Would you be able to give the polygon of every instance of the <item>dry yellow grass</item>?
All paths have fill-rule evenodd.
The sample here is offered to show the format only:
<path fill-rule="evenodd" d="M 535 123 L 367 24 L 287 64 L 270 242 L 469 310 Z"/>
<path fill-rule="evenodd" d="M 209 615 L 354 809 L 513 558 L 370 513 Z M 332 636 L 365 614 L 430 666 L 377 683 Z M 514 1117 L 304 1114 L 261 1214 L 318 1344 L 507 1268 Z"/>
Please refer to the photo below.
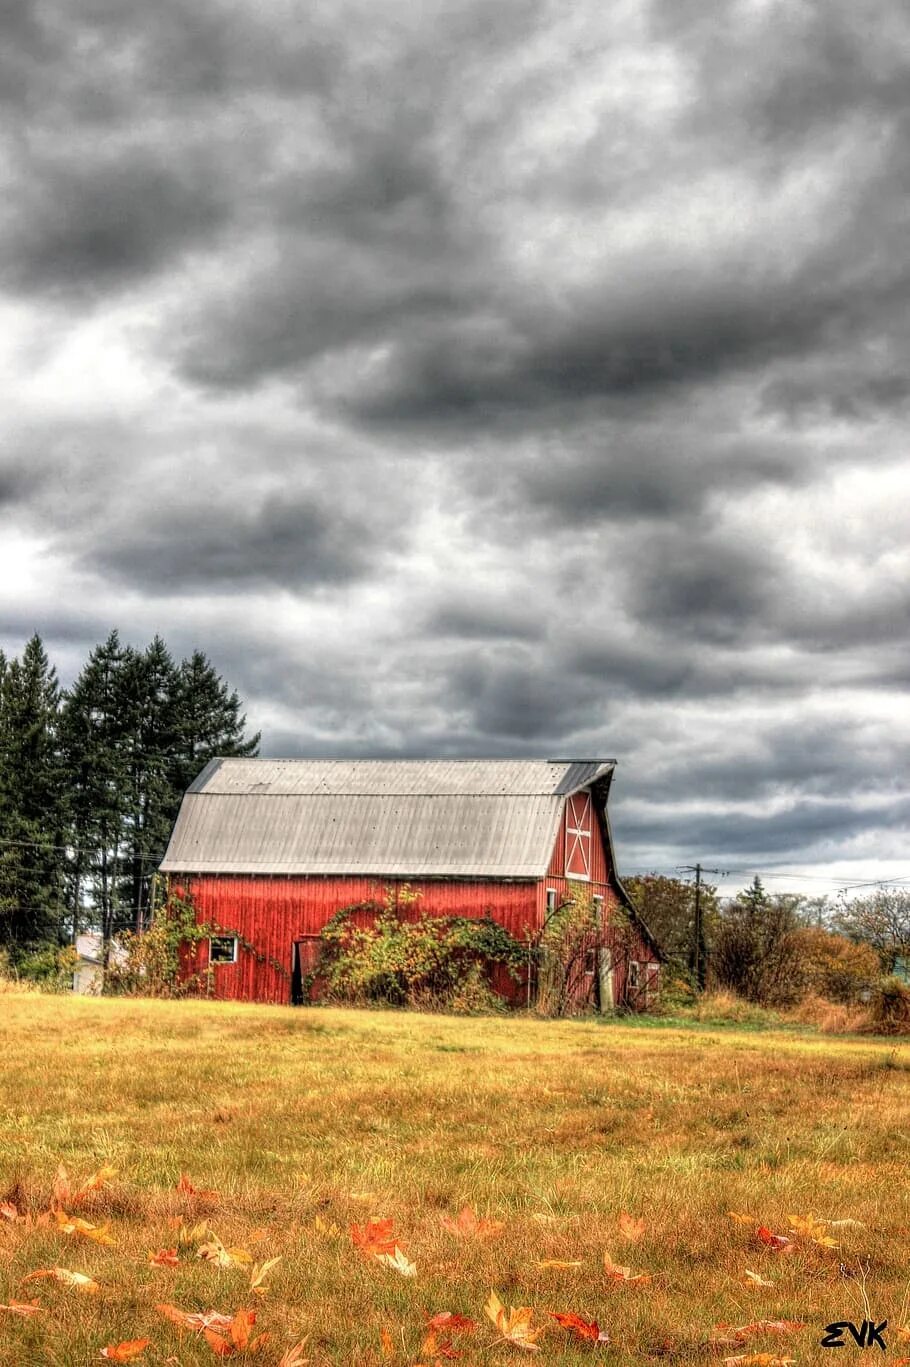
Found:
<path fill-rule="evenodd" d="M 310 1362 L 406 1367 L 422 1361 L 423 1312 L 454 1311 L 479 1320 L 477 1332 L 457 1342 L 464 1366 L 521 1361 L 526 1355 L 497 1338 L 482 1309 L 493 1287 L 505 1304 L 534 1306 L 542 1362 L 717 1362 L 737 1352 L 778 1351 L 802 1364 L 831 1360 L 818 1344 L 827 1321 L 887 1317 L 890 1353 L 901 1351 L 895 1329 L 906 1322 L 910 1216 L 906 1186 L 910 1148 L 910 1046 L 746 1030 L 499 1019 L 464 1020 L 392 1013 L 8 996 L 0 1014 L 3 1107 L 0 1116 L 0 1197 L 35 1215 L 47 1208 L 58 1163 L 79 1179 L 108 1162 L 119 1176 L 79 1207 L 84 1219 L 111 1224 L 115 1247 L 98 1247 L 52 1228 L 0 1220 L 0 1302 L 37 1297 L 43 1309 L 27 1319 L 0 1311 L 0 1363 L 74 1366 L 97 1362 L 103 1345 L 146 1336 L 152 1340 L 140 1363 L 194 1365 L 218 1360 L 202 1338 L 180 1332 L 155 1312 L 156 1301 L 195 1311 L 253 1306 L 271 1341 L 252 1361 L 270 1367 L 301 1337 Z M 175 1224 L 205 1218 L 226 1246 L 244 1247 L 258 1260 L 281 1256 L 260 1299 L 250 1293 L 248 1269 L 215 1267 L 185 1251 L 178 1267 L 150 1267 L 147 1254 L 176 1244 Z M 768 1250 L 727 1211 L 751 1214 L 784 1235 L 793 1214 L 862 1222 L 831 1228 L 836 1250 L 800 1238 L 789 1255 Z M 418 1275 L 407 1279 L 353 1249 L 349 1224 L 390 1217 Z M 742 1324 L 762 1319 L 804 1320 L 807 1328 L 784 1340 L 761 1334 L 741 1349 L 709 1346 L 715 1322 Z M 546 1317 L 547 1311 L 577 1311 L 610 1333 L 611 1346 L 578 1344 Z M 442 1222 L 468 1204 L 505 1227 L 497 1233 L 458 1239 Z M 102 1287 L 95 1297 L 26 1274 L 57 1265 L 92 1275 Z M 603 1276 L 603 1253 L 653 1277 L 649 1285 L 626 1285 Z M 620 1213 L 645 1219 L 645 1235 L 634 1244 L 620 1237 Z M 214 1196 L 190 1197 L 174 1189 L 182 1171 Z M 770 1290 L 742 1285 L 746 1268 L 774 1283 Z"/>

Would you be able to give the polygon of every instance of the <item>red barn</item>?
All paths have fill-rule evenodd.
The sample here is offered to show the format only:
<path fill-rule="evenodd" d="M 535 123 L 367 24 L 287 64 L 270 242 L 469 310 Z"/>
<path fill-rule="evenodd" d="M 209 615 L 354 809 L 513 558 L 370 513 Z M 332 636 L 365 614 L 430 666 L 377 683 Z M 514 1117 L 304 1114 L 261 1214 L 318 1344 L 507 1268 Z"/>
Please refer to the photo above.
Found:
<path fill-rule="evenodd" d="M 320 950 L 320 931 L 339 909 L 374 902 L 405 884 L 419 897 L 409 915 L 491 917 L 522 942 L 531 944 L 573 883 L 584 883 L 600 907 L 602 930 L 589 954 L 576 997 L 605 1009 L 621 1004 L 644 1007 L 656 989 L 660 951 L 636 917 L 616 872 L 607 807 L 615 761 L 469 760 L 285 760 L 213 759 L 186 792 L 161 869 L 174 887 L 191 892 L 200 922 L 217 927 L 219 933 L 203 943 L 200 967 L 210 967 L 216 997 L 279 1003 L 299 1002 Z M 620 953 L 610 922 L 619 906 L 631 914 Z M 526 1000 L 527 982 L 504 990 L 517 1003 Z"/>

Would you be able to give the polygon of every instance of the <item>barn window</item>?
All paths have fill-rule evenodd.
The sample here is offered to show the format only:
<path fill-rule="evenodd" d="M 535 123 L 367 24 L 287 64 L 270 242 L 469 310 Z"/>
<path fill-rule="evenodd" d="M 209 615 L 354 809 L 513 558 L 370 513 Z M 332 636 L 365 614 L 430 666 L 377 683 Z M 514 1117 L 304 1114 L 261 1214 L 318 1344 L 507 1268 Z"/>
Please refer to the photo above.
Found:
<path fill-rule="evenodd" d="M 640 966 L 637 961 L 630 961 L 628 968 L 628 988 L 637 990 L 639 986 L 639 974 Z"/>
<path fill-rule="evenodd" d="M 592 948 L 586 951 L 585 958 L 585 974 L 592 977 L 596 971 L 596 950 Z"/>
<path fill-rule="evenodd" d="M 578 879 L 590 879 L 591 873 L 591 794 L 587 790 L 570 796 L 565 808 L 565 876 Z"/>
<path fill-rule="evenodd" d="M 546 891 L 546 911 L 548 916 L 552 915 L 556 909 L 556 890 L 552 888 L 548 888 Z"/>
<path fill-rule="evenodd" d="M 603 913 L 604 899 L 602 895 L 595 894 L 592 899 L 595 919 L 598 926 L 602 926 L 603 922 Z"/>
<path fill-rule="evenodd" d="M 211 937 L 209 943 L 209 960 L 211 964 L 234 964 L 237 960 L 238 941 L 236 937 L 226 936 Z"/>

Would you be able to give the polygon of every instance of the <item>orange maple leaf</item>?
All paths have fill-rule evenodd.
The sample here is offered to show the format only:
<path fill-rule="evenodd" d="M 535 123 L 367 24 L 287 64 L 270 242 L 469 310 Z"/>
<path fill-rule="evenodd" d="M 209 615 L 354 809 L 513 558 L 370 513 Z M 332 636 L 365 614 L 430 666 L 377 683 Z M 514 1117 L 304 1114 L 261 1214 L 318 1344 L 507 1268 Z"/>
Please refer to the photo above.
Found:
<path fill-rule="evenodd" d="M 547 1312 L 561 1326 L 583 1340 L 601 1343 L 610 1343 L 609 1335 L 600 1329 L 596 1321 L 587 1321 L 573 1312 Z"/>
<path fill-rule="evenodd" d="M 477 1323 L 474 1319 L 448 1311 L 441 1311 L 432 1316 L 426 1315 L 428 1329 L 435 1330 L 443 1329 L 450 1333 L 456 1332 L 471 1333 L 476 1329 Z"/>
<path fill-rule="evenodd" d="M 743 1277 L 743 1284 L 747 1286 L 766 1288 L 773 1288 L 773 1283 L 765 1279 L 755 1272 L 746 1268 Z"/>
<path fill-rule="evenodd" d="M 179 1260 L 177 1249 L 161 1249 L 157 1253 L 149 1252 L 148 1259 L 149 1266 L 179 1266 Z"/>
<path fill-rule="evenodd" d="M 460 1237 L 481 1237 L 485 1235 L 494 1235 L 502 1231 L 504 1227 L 504 1222 L 479 1218 L 471 1206 L 465 1205 L 454 1220 L 447 1216 L 442 1219 L 443 1226 L 450 1232 Z"/>
<path fill-rule="evenodd" d="M 109 1345 L 101 1350 L 100 1357 L 106 1359 L 121 1363 L 127 1363 L 132 1362 L 142 1354 L 152 1341 L 148 1338 L 125 1341 L 115 1345 Z"/>
<path fill-rule="evenodd" d="M 371 1220 L 361 1227 L 351 1223 L 350 1229 L 352 1241 L 366 1256 L 389 1255 L 394 1257 L 398 1241 L 394 1232 L 394 1223 L 392 1219 L 383 1219 L 379 1220 Z"/>
<path fill-rule="evenodd" d="M 620 1234 L 629 1241 L 637 1242 L 642 1238 L 646 1230 L 646 1223 L 644 1219 L 635 1218 L 623 1211 L 618 1220 Z"/>
<path fill-rule="evenodd" d="M 218 1356 L 227 1357 L 239 1352 L 244 1353 L 255 1353 L 268 1342 L 269 1335 L 264 1333 L 251 1339 L 250 1331 L 256 1319 L 255 1312 L 241 1309 L 235 1313 L 227 1329 L 227 1337 L 211 1328 L 205 1328 L 203 1332 L 205 1339 L 209 1346 Z"/>
<path fill-rule="evenodd" d="M 772 1233 L 766 1226 L 760 1225 L 756 1231 L 756 1235 L 760 1242 L 769 1247 L 781 1252 L 788 1251 L 792 1251 L 793 1245 L 792 1240 L 785 1236 Z"/>

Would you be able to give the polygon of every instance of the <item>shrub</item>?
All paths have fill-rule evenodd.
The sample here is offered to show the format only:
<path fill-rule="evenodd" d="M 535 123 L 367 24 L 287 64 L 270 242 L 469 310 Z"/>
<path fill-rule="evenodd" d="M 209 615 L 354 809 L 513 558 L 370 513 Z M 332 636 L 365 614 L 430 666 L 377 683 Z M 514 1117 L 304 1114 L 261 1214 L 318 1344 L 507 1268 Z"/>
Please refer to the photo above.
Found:
<path fill-rule="evenodd" d="M 879 955 L 870 945 L 852 941 L 845 936 L 817 927 L 805 927 L 795 932 L 791 943 L 797 958 L 793 973 L 804 993 L 838 1003 L 849 1004 L 861 1002 L 880 976 Z"/>
<path fill-rule="evenodd" d="M 78 955 L 72 946 L 49 945 L 18 957 L 16 964 L 16 969 L 20 980 L 35 985 L 40 991 L 56 993 L 68 992 L 72 989 L 73 975 L 78 963 Z"/>
<path fill-rule="evenodd" d="M 803 989 L 798 976 L 797 930 L 796 909 L 799 899 L 788 895 L 768 896 L 757 876 L 752 886 L 724 906 L 719 922 L 710 967 L 715 984 L 755 1003 L 763 1005 L 783 1005 L 797 1001 Z"/>
<path fill-rule="evenodd" d="M 813 1026 L 823 1034 L 855 1034 L 873 1030 L 869 1008 L 859 1005 L 833 1001 L 810 992 L 791 1012 L 792 1019 L 801 1024 Z"/>
<path fill-rule="evenodd" d="M 473 1012 L 503 1005 L 488 983 L 489 967 L 501 963 L 515 978 L 524 960 L 522 948 L 496 921 L 455 916 L 435 917 L 426 914 L 410 919 L 406 914 L 417 898 L 406 888 L 388 892 L 382 905 L 369 904 L 347 908 L 337 913 L 321 932 L 323 948 L 316 975 L 324 981 L 323 993 L 327 999 L 361 1004 L 371 1003 Z M 371 925 L 356 924 L 365 913 L 375 916 Z"/>
<path fill-rule="evenodd" d="M 910 1034 L 910 988 L 898 978 L 891 976 L 881 980 L 872 993 L 869 1008 L 871 1027 L 874 1033 L 887 1035 Z"/>
<path fill-rule="evenodd" d="M 188 971 L 194 968 L 197 945 L 213 932 L 210 926 L 198 923 L 191 897 L 171 893 L 164 902 L 155 908 L 151 926 L 142 934 L 127 932 L 118 937 L 123 953 L 123 962 L 111 961 L 104 973 L 104 995 L 125 995 L 172 998 L 202 994 L 208 986 L 206 974 Z"/>

